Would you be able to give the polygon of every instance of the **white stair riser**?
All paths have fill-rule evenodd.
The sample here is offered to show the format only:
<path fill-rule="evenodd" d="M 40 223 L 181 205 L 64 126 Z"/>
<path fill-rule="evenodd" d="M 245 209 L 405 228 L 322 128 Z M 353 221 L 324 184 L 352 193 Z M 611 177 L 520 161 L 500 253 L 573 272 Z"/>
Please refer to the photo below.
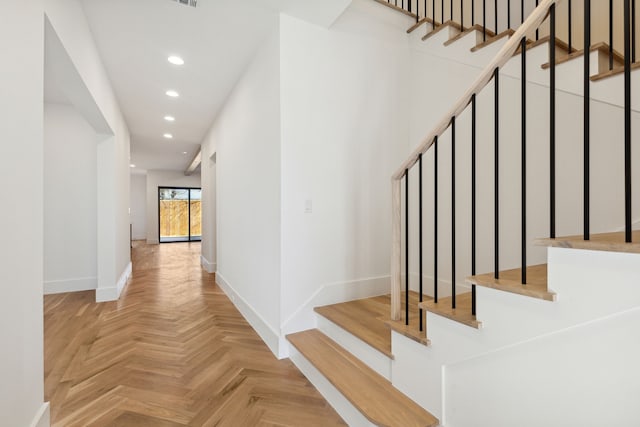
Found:
<path fill-rule="evenodd" d="M 317 315 L 318 319 L 317 328 L 348 351 L 359 359 L 376 372 L 388 380 L 391 380 L 391 359 L 371 346 L 321 315 Z"/>

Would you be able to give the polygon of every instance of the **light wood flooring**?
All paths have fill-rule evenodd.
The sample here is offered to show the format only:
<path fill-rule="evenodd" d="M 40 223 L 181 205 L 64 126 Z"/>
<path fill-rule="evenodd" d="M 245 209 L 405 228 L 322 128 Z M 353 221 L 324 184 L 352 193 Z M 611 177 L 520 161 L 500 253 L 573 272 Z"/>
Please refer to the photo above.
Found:
<path fill-rule="evenodd" d="M 45 400 L 51 402 L 52 427 L 98 426 L 145 426 L 164 427 L 187 426 L 328 426 L 345 424 L 319 393 L 289 360 L 278 361 L 214 282 L 214 276 L 202 271 L 199 264 L 200 243 L 176 243 L 161 245 L 138 244 L 133 250 L 133 276 L 119 301 L 95 304 L 93 291 L 45 296 Z"/>

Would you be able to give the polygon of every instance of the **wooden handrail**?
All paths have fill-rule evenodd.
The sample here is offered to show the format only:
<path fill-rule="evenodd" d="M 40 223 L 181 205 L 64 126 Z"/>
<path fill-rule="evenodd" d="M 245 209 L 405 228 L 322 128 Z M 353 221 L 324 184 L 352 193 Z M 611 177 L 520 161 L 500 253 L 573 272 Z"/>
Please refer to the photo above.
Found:
<path fill-rule="evenodd" d="M 401 317 L 401 189 L 401 180 L 405 174 L 418 160 L 419 156 L 427 151 L 433 144 L 436 138 L 440 137 L 450 126 L 452 118 L 460 116 L 469 104 L 473 95 L 478 93 L 492 80 L 495 70 L 503 67 L 520 46 L 521 41 L 529 33 L 536 30 L 544 22 L 552 6 L 561 2 L 561 0 L 542 0 L 539 4 L 485 68 L 470 88 L 438 123 L 435 127 L 395 172 L 392 177 L 392 232 L 391 277 L 391 318 L 398 321 Z"/>

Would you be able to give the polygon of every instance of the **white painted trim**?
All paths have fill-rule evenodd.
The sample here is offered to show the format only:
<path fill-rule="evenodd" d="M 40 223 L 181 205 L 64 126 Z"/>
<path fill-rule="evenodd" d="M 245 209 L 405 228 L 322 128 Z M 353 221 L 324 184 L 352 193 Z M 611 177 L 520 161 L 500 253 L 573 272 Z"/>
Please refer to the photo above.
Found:
<path fill-rule="evenodd" d="M 29 427 L 50 427 L 50 406 L 49 402 L 44 402 L 36 414 Z"/>
<path fill-rule="evenodd" d="M 159 244 L 159 239 L 151 239 L 147 238 L 146 241 L 147 244 L 151 244 L 151 245 L 155 244 Z"/>
<path fill-rule="evenodd" d="M 202 254 L 200 258 L 201 264 L 201 266 L 209 273 L 215 273 L 217 267 L 216 263 L 211 262 L 206 259 Z"/>
<path fill-rule="evenodd" d="M 87 277 L 83 278 L 78 278 L 59 280 L 44 281 L 44 293 L 45 295 L 61 293 L 95 290 L 97 287 L 97 277 Z"/>
<path fill-rule="evenodd" d="M 119 298 L 131 275 L 132 271 L 132 264 L 133 263 L 129 262 L 120 277 L 117 283 L 117 298 Z"/>
<path fill-rule="evenodd" d="M 114 301 L 118 300 L 131 275 L 132 269 L 132 264 L 130 261 L 127 266 L 121 275 L 118 281 L 114 287 L 103 287 L 105 288 L 98 287 L 96 290 L 96 302 L 101 302 Z"/>
<path fill-rule="evenodd" d="M 280 354 L 280 333 L 268 324 L 268 322 L 240 295 L 234 289 L 221 274 L 217 271 L 215 280 L 217 285 L 221 288 L 244 317 L 267 345 L 276 357 L 280 358 L 287 357 Z"/>
<path fill-rule="evenodd" d="M 345 398 L 343 394 L 332 385 L 302 354 L 297 351 L 294 346 L 290 345 L 290 359 L 344 420 L 350 427 L 367 427 L 375 425 L 370 422 Z"/>
<path fill-rule="evenodd" d="M 293 313 L 280 325 L 284 335 L 317 327 L 317 319 L 313 310 L 315 307 L 381 295 L 389 294 L 390 290 L 390 276 L 382 276 L 380 277 L 367 278 L 344 282 L 332 283 L 326 284 L 321 287 L 313 294 Z"/>

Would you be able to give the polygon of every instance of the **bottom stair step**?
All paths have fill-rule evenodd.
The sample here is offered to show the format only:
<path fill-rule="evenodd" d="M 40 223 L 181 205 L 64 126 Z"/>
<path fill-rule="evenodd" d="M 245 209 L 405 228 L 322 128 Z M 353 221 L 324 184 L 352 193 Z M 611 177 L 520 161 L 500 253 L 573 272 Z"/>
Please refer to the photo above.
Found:
<path fill-rule="evenodd" d="M 387 380 L 378 374 L 321 332 L 315 329 L 292 334 L 286 337 L 289 341 L 340 393 L 371 422 L 377 425 L 390 427 L 429 426 L 439 426 L 439 420 L 400 392 Z"/>

